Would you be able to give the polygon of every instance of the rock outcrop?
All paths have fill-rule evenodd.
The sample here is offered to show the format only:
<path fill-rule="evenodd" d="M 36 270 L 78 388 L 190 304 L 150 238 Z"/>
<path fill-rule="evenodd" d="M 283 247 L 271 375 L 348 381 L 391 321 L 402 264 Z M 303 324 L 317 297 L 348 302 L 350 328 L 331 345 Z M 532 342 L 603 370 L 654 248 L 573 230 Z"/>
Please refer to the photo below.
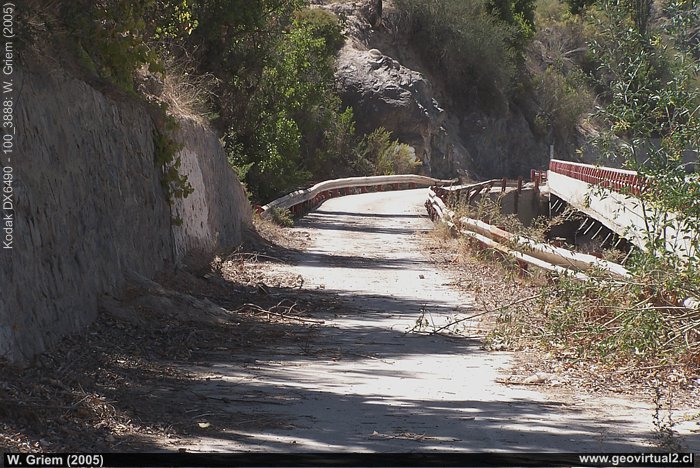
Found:
<path fill-rule="evenodd" d="M 183 120 L 178 137 L 184 145 L 180 155 L 183 168 L 196 192 L 191 197 L 170 207 L 161 184 L 161 169 L 155 166 L 154 124 L 141 103 L 122 97 L 114 99 L 60 70 L 34 66 L 15 69 L 16 89 L 21 90 L 16 102 L 17 144 L 11 167 L 14 175 L 14 248 L 0 250 L 0 357 L 12 361 L 25 361 L 56 343 L 65 335 L 78 332 L 95 318 L 101 296 L 117 294 L 131 275 L 150 277 L 169 266 L 187 259 L 189 254 L 211 255 L 240 243 L 242 234 L 251 221 L 250 209 L 242 188 L 226 164 L 225 156 L 216 136 L 194 123 Z M 182 226 L 174 226 L 173 220 L 178 214 L 182 219 Z"/>
<path fill-rule="evenodd" d="M 382 0 L 366 0 L 360 7 L 359 11 L 362 18 L 367 21 L 372 28 L 376 29 L 380 27 L 382 23 L 382 16 L 383 4 Z"/>
<path fill-rule="evenodd" d="M 476 100 L 473 106 L 456 105 L 446 92 L 439 76 L 435 76 L 412 48 L 406 33 L 401 31 L 400 13 L 388 1 L 382 6 L 381 0 L 365 0 L 354 3 L 328 3 L 324 7 L 346 18 L 347 41 L 339 53 L 336 76 L 340 95 L 345 105 L 353 106 L 358 130 L 367 133 L 381 126 L 392 132 L 393 137 L 412 146 L 423 163 L 423 170 L 428 175 L 444 178 L 460 175 L 475 178 L 526 175 L 531 168 L 544 166 L 548 158 L 547 146 L 533 131 L 524 111 L 512 101 L 506 109 L 480 109 Z"/>
<path fill-rule="evenodd" d="M 392 132 L 393 137 L 413 147 L 417 155 L 423 162 L 426 173 L 433 174 L 433 156 L 440 141 L 447 137 L 443 125 L 447 116 L 434 96 L 431 84 L 420 73 L 402 66 L 399 62 L 376 49 L 367 50 L 348 44 L 341 51 L 338 59 L 337 78 L 344 102 L 353 107 L 356 117 L 358 130 L 367 133 L 381 126 Z"/>

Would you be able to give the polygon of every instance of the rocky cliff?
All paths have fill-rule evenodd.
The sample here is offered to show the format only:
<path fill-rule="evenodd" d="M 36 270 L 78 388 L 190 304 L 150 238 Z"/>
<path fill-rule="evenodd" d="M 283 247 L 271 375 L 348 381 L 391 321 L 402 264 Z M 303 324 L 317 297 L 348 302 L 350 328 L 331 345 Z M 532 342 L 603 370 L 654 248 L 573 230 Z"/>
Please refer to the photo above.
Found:
<path fill-rule="evenodd" d="M 358 131 L 369 132 L 381 125 L 390 130 L 395 138 L 414 147 L 417 155 L 422 159 L 425 173 L 434 176 L 444 178 L 462 175 L 475 178 L 526 175 L 531 168 L 543 167 L 548 159 L 547 145 L 532 129 L 528 117 L 526 100 L 506 103 L 503 109 L 482 109 L 476 100 L 471 104 L 456 104 L 445 91 L 441 78 L 432 73 L 413 49 L 407 33 L 403 31 L 400 12 L 387 0 L 365 0 L 357 2 L 317 2 L 346 20 L 347 41 L 339 54 L 336 75 L 340 94 L 345 104 L 354 108 Z"/>
<path fill-rule="evenodd" d="M 154 165 L 154 125 L 143 105 L 134 99 L 112 98 L 61 70 L 32 66 L 16 70 L 17 95 L 15 112 L 18 131 L 12 169 L 14 176 L 14 248 L 0 250 L 0 357 L 13 361 L 25 361 L 55 343 L 63 336 L 85 327 L 95 317 L 100 297 L 117 293 L 131 275 L 148 277 L 195 254 L 206 257 L 240 243 L 242 234 L 251 222 L 250 208 L 242 188 L 228 167 L 218 139 L 201 125 L 184 119 L 176 136 L 184 145 L 179 155 L 182 159 L 182 172 L 187 174 L 195 192 L 188 198 L 170 207 L 160 181 L 162 171 Z M 173 217 L 182 217 L 182 226 L 173 226 Z"/>

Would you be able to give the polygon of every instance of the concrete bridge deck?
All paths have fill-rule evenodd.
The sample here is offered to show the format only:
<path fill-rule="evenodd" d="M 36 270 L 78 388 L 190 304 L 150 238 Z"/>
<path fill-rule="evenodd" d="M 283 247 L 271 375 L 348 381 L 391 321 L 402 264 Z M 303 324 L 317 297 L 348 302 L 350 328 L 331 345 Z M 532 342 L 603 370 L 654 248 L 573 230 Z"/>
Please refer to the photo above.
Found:
<path fill-rule="evenodd" d="M 645 182 L 636 172 L 557 160 L 552 160 L 547 175 L 547 183 L 549 192 L 590 217 L 598 221 L 620 236 L 628 240 L 642 250 L 646 250 L 649 241 L 654 238 L 664 239 L 667 251 L 672 252 L 684 259 L 698 254 L 692 243 L 692 238 L 697 234 L 693 234 L 677 214 L 663 211 L 644 202 L 634 194 L 639 194 L 645 187 Z"/>

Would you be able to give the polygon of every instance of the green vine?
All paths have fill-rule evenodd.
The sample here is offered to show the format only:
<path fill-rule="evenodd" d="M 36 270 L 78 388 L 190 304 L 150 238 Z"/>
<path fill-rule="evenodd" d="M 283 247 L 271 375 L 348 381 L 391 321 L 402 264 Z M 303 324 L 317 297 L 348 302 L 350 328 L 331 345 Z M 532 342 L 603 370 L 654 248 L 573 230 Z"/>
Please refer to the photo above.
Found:
<path fill-rule="evenodd" d="M 157 129 L 154 131 L 155 161 L 156 166 L 162 168 L 162 173 L 161 184 L 166 192 L 168 201 L 170 205 L 177 199 L 183 199 L 193 193 L 194 189 L 185 175 L 180 174 L 181 158 L 176 156 L 183 146 L 175 141 L 169 134 L 177 129 L 177 124 L 171 117 L 167 117 L 164 130 Z"/>

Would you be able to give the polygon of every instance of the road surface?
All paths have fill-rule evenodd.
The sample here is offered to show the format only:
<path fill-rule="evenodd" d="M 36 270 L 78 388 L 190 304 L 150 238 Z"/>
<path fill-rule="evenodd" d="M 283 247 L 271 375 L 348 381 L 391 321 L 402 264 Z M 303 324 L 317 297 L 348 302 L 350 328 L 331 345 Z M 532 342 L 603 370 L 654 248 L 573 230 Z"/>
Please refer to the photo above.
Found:
<path fill-rule="evenodd" d="M 289 273 L 303 275 L 305 289 L 340 294 L 346 307 L 320 314 L 326 322 L 307 346 L 296 344 L 251 356 L 249 366 L 223 362 L 197 371 L 217 374 L 217 379 L 200 384 L 195 392 L 213 398 L 234 398 L 244 384 L 246 393 L 259 396 L 254 400 L 236 403 L 235 412 L 249 412 L 252 418 L 283 420 L 285 424 L 259 430 L 237 431 L 179 442 L 177 446 L 202 451 L 435 451 L 642 451 L 654 448 L 652 409 L 646 404 L 619 399 L 592 397 L 574 392 L 542 392 L 533 387 L 505 386 L 495 380 L 508 369 L 512 354 L 482 351 L 479 340 L 405 333 L 425 309 L 437 324 L 475 309 L 473 299 L 453 287 L 449 274 L 436 268 L 422 253 L 420 233 L 433 228 L 422 207 L 428 193 L 425 189 L 348 196 L 329 200 L 294 227 L 310 233 L 311 246 L 296 258 L 295 266 L 283 266 Z M 697 435 L 686 440 L 696 450 L 700 450 Z"/>

